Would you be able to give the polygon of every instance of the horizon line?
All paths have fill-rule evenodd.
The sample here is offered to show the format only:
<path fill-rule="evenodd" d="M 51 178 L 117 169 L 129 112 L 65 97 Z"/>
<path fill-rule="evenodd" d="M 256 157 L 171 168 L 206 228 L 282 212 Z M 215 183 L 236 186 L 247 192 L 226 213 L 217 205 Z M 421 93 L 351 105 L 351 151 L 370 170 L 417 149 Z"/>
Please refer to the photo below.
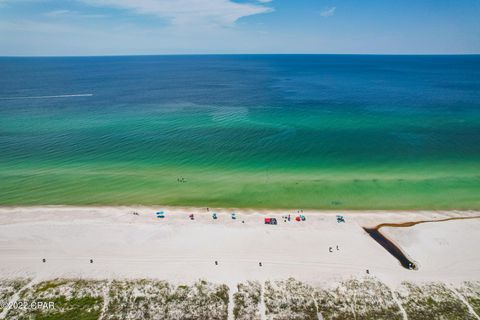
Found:
<path fill-rule="evenodd" d="M 269 56 L 273 55 L 278 56 L 296 55 L 309 56 L 331 56 L 335 55 L 350 56 L 480 56 L 480 53 L 160 53 L 156 54 L 109 54 L 87 55 L 0 55 L 0 58 L 71 58 L 104 57 L 143 57 L 166 56 L 241 56 L 239 55 L 246 56 L 248 55 L 253 56 Z"/>

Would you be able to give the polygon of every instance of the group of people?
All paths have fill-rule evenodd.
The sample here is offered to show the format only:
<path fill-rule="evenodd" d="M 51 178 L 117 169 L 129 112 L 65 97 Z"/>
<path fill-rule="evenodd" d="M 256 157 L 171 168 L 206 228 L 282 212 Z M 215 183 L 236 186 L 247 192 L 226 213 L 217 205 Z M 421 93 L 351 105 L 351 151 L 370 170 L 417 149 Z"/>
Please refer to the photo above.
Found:
<path fill-rule="evenodd" d="M 330 246 L 329 248 L 329 252 L 333 252 L 333 247 Z M 339 251 L 339 247 L 340 246 L 336 245 L 336 251 Z"/>
<path fill-rule="evenodd" d="M 262 267 L 263 266 L 262 262 L 259 262 L 259 266 Z M 213 262 L 216 264 L 214 265 L 219 265 L 218 261 Z"/>
<path fill-rule="evenodd" d="M 42 263 L 46 263 L 46 259 L 44 257 L 42 260 Z M 91 259 L 88 261 L 92 264 L 93 263 L 93 259 Z"/>

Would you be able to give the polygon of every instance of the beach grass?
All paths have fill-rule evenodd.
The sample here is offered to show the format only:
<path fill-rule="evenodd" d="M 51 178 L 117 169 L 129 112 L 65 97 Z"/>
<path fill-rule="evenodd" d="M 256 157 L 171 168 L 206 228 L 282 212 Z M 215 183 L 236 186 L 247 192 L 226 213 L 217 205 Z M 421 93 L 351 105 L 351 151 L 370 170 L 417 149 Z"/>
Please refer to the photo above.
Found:
<path fill-rule="evenodd" d="M 404 282 L 398 287 L 392 289 L 374 277 L 363 277 L 340 281 L 314 285 L 291 278 L 282 280 L 250 281 L 238 283 L 231 302 L 229 298 L 229 287 L 223 284 L 217 284 L 202 280 L 187 284 L 175 284 L 169 281 L 148 279 L 136 279 L 132 280 L 116 279 L 112 281 L 100 280 L 56 279 L 40 282 L 20 292 L 20 300 L 29 302 L 38 301 L 55 303 L 53 309 L 11 308 L 7 314 L 7 319 L 21 320 L 25 319 L 46 320 L 72 319 L 77 320 L 110 319 L 123 319 L 127 320 L 140 319 L 201 319 L 224 320 L 228 318 L 228 305 L 232 303 L 233 319 L 260 319 L 264 316 L 273 320 L 317 319 L 344 320 L 354 319 L 363 320 L 375 319 L 392 320 L 403 319 L 401 307 L 409 319 L 417 319 L 472 320 L 476 318 L 463 301 L 445 283 L 435 282 L 416 283 Z M 479 294 L 477 282 L 467 282 L 456 289 L 476 311 Z M 5 302 L 31 279 L 5 279 L 0 282 L 0 293 L 7 291 L 11 292 L 8 296 L 2 295 Z"/>
<path fill-rule="evenodd" d="M 409 319 L 413 320 L 432 319 L 461 320 L 473 320 L 477 318 L 470 313 L 467 307 L 445 284 L 439 283 L 429 283 L 421 285 L 408 282 L 404 282 L 397 292 L 397 294 Z"/>
<path fill-rule="evenodd" d="M 21 292 L 19 300 L 23 307 L 19 308 L 11 308 L 7 314 L 7 319 L 18 319 L 53 320 L 67 319 L 78 320 L 91 320 L 98 319 L 101 313 L 103 304 L 103 289 L 107 282 L 105 281 L 71 279 L 53 279 L 55 280 L 44 281 L 34 285 Z M 38 306 L 39 302 L 42 305 Z"/>

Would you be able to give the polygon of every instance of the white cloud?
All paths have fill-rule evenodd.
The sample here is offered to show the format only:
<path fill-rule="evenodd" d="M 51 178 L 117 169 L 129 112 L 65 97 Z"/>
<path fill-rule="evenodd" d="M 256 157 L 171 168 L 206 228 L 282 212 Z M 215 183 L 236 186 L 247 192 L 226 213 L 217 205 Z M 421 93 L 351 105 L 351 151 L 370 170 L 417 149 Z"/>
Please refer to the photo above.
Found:
<path fill-rule="evenodd" d="M 46 16 L 53 18 L 66 18 L 64 17 L 73 18 L 102 18 L 106 17 L 106 15 L 100 14 L 83 14 L 79 12 L 75 11 L 60 9 L 61 10 L 56 10 L 50 11 L 45 13 Z"/>
<path fill-rule="evenodd" d="M 46 15 L 50 17 L 55 17 L 67 15 L 71 12 L 68 10 L 55 10 L 53 11 L 47 12 Z"/>
<path fill-rule="evenodd" d="M 323 17 L 329 17 L 334 15 L 335 13 L 336 7 L 329 7 L 331 8 L 327 8 L 320 12 L 320 15 Z"/>
<path fill-rule="evenodd" d="M 240 18 L 253 15 L 272 11 L 273 9 L 262 4 L 256 3 L 239 3 L 228 0 L 126 0 L 79 0 L 90 5 L 108 7 L 129 10 L 139 14 L 155 15 L 170 20 L 173 24 L 180 25 L 200 24 L 231 25 Z M 258 0 L 261 2 L 268 2 L 268 0 Z"/>

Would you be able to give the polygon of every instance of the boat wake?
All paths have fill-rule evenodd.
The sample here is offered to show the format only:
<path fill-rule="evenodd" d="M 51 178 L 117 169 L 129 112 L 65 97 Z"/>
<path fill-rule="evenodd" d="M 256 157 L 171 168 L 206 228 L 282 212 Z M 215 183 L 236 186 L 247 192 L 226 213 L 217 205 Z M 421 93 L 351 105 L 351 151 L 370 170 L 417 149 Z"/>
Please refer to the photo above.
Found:
<path fill-rule="evenodd" d="M 75 94 L 55 95 L 35 96 L 27 96 L 7 97 L 0 97 L 0 100 L 9 100 L 28 99 L 40 99 L 59 98 L 63 98 L 82 97 L 90 97 L 94 95 L 91 93 L 83 93 L 81 94 Z"/>

